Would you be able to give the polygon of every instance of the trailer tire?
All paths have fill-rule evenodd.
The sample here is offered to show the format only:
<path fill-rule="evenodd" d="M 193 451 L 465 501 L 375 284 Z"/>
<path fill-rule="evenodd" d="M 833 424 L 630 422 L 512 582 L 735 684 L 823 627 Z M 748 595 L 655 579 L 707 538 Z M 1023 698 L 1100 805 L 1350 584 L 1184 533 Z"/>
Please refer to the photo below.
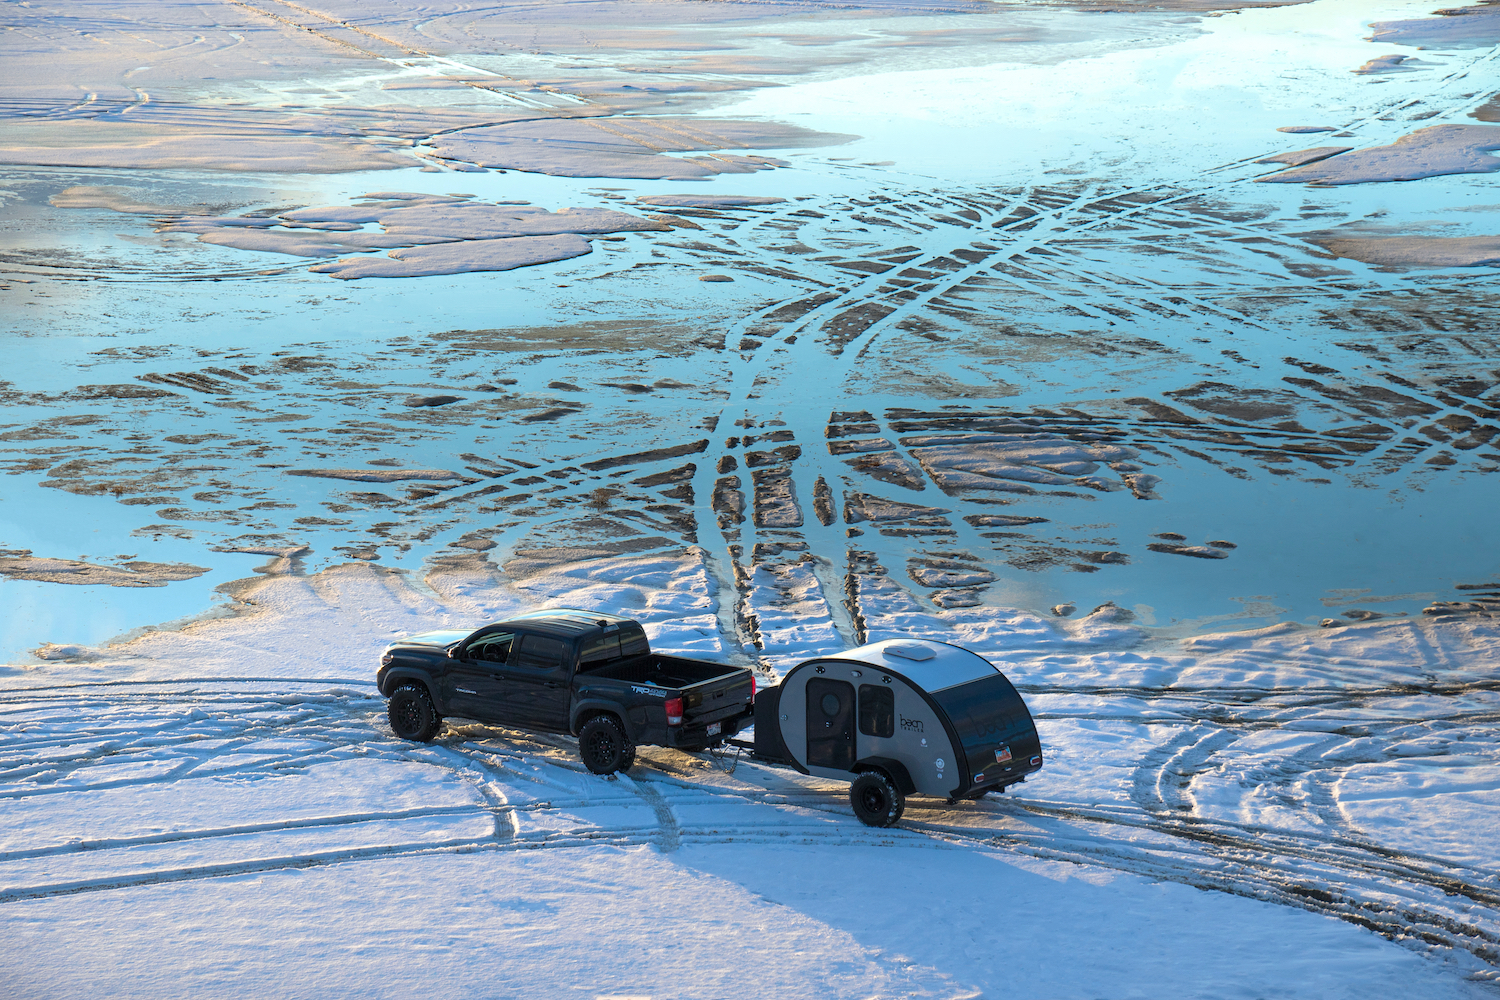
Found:
<path fill-rule="evenodd" d="M 864 824 L 874 827 L 888 827 L 893 825 L 903 816 L 905 803 L 903 794 L 884 772 L 872 770 L 861 773 L 851 785 L 850 794 L 851 805 L 855 814 Z"/>
<path fill-rule="evenodd" d="M 388 720 L 395 735 L 403 739 L 419 742 L 430 742 L 441 728 L 442 718 L 437 712 L 425 687 L 415 682 L 397 688 L 391 695 L 388 704 Z"/>
<path fill-rule="evenodd" d="M 629 740 L 621 723 L 613 715 L 599 714 L 588 719 L 579 731 L 579 751 L 581 759 L 592 773 L 604 775 L 626 770 L 633 765 L 635 757 L 635 746 Z"/>

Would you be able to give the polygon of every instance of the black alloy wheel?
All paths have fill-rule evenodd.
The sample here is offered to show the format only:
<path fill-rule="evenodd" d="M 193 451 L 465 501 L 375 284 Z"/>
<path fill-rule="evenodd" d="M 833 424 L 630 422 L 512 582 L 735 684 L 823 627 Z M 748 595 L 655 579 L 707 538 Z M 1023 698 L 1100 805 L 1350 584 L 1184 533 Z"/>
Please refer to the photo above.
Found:
<path fill-rule="evenodd" d="M 851 785 L 850 794 L 851 805 L 855 814 L 864 824 L 874 827 L 888 827 L 894 825 L 904 813 L 904 797 L 887 775 L 879 771 L 868 771 L 859 775 Z"/>
<path fill-rule="evenodd" d="M 427 690 L 420 685 L 410 684 L 399 688 L 392 694 L 388 703 L 388 719 L 394 733 L 400 738 L 421 742 L 428 742 L 435 736 L 440 728 L 442 720 L 435 710 Z"/>
<path fill-rule="evenodd" d="M 608 715 L 596 715 L 585 723 L 579 732 L 579 753 L 584 763 L 593 774 L 605 775 L 628 769 L 634 762 L 635 748 L 629 741 L 621 724 L 615 717 Z"/>

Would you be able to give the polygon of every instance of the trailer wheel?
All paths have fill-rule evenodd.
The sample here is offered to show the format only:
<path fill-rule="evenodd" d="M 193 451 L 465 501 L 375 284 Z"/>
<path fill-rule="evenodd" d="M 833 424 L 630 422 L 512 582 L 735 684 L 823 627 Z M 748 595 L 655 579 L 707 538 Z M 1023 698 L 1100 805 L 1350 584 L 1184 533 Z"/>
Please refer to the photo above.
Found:
<path fill-rule="evenodd" d="M 619 721 L 611 715 L 601 714 L 590 718 L 579 731 L 579 756 L 592 773 L 603 775 L 626 770 L 634 763 L 635 747 L 629 741 Z"/>
<path fill-rule="evenodd" d="M 408 684 L 395 689 L 388 702 L 388 719 L 394 733 L 400 738 L 421 742 L 429 742 L 437 734 L 442 722 L 425 687 L 418 684 Z"/>
<path fill-rule="evenodd" d="M 894 825 L 904 813 L 904 796 L 884 772 L 868 771 L 859 775 L 851 785 L 850 798 L 854 813 L 864 824 L 875 827 L 888 827 Z"/>

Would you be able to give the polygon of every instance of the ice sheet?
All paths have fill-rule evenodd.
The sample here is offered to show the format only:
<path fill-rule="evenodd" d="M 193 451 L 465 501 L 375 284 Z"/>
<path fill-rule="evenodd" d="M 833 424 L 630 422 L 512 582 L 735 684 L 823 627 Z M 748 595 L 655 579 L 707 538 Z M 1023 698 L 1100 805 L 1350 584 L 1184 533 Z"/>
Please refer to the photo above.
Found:
<path fill-rule="evenodd" d="M 1483 1 L 1478 5 L 1448 8 L 1432 12 L 1440 16 L 1405 20 L 1379 21 L 1371 23 L 1371 40 L 1377 42 L 1410 45 L 1428 49 L 1456 49 L 1491 46 L 1500 41 L 1500 13 Z"/>
<path fill-rule="evenodd" d="M 1500 170 L 1500 156 L 1493 155 L 1500 147 L 1500 129 L 1491 126 L 1450 124 L 1425 128 L 1401 137 L 1389 145 L 1359 150 L 1257 179 L 1264 182 L 1311 183 L 1332 185 L 1414 180 L 1451 174 L 1492 172 Z"/>
<path fill-rule="evenodd" d="M 1358 238 L 1326 234 L 1312 239 L 1325 249 L 1338 256 L 1382 267 L 1465 267 L 1492 266 L 1500 264 L 1500 237 L 1429 237 L 1415 236 Z"/>
<path fill-rule="evenodd" d="M 144 134 L 124 142 L 108 127 L 80 128 L 66 136 L 67 145 L 46 145 L 46 140 L 22 145 L 0 145 L 0 164 L 93 168 L 209 170 L 246 173 L 343 173 L 353 171 L 407 168 L 413 163 L 409 153 L 391 151 L 388 147 L 333 138 L 290 136 L 263 137 L 226 134 L 218 132 L 187 132 L 160 139 Z"/>
<path fill-rule="evenodd" d="M 336 262 L 316 265 L 309 270 L 346 280 L 373 277 L 396 278 L 506 270 L 573 258 L 591 252 L 590 242 L 577 235 L 569 234 L 560 236 L 535 236 L 504 239 L 466 240 L 390 251 L 386 257 L 347 258 Z"/>
<path fill-rule="evenodd" d="M 631 118 L 546 120 L 523 122 L 447 134 L 430 141 L 430 155 L 447 160 L 459 160 L 490 168 L 526 170 L 558 176 L 681 179 L 708 177 L 720 173 L 746 173 L 776 165 L 776 160 L 729 155 L 681 158 L 665 154 L 704 150 L 801 148 L 834 145 L 855 140 L 855 136 L 820 133 L 781 123 L 727 120 L 635 117 Z"/>
<path fill-rule="evenodd" d="M 457 197 L 433 197 L 410 193 L 379 192 L 365 196 L 363 204 L 300 209 L 275 216 L 184 216 L 162 220 L 158 233 L 196 233 L 199 242 L 239 249 L 309 257 L 332 257 L 355 250 L 391 248 L 386 256 L 355 257 L 315 266 L 311 270 L 347 280 L 366 277 L 414 277 L 503 270 L 568 259 L 590 252 L 590 245 L 578 235 L 667 230 L 662 223 L 607 209 L 567 209 L 551 212 L 521 203 L 485 203 Z M 62 202 L 62 207 L 116 207 L 112 197 L 76 196 Z M 368 223 L 379 223 L 383 233 L 356 231 Z"/>

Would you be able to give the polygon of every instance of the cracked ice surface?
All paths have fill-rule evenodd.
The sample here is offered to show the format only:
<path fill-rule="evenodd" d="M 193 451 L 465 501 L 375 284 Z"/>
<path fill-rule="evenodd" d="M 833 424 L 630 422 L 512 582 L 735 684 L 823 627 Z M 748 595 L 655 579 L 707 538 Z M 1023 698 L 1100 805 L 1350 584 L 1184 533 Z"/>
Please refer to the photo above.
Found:
<path fill-rule="evenodd" d="M 0 676 L 0 908 L 22 993 L 278 996 L 325 993 L 403 997 L 420 990 L 527 996 L 776 996 L 1487 995 L 1497 962 L 1494 687 L 1500 589 L 1490 485 L 1500 466 L 1494 246 L 1496 75 L 1485 4 L 1435 15 L 1422 3 L 996 5 L 961 2 L 558 4 L 416 11 L 399 3 L 254 3 L 207 9 L 192 4 L 16 6 L 0 112 L 0 278 L 8 361 L 0 376 L 0 570 L 9 663 Z M 612 781 L 587 774 L 570 739 L 451 719 L 430 746 L 395 741 L 370 683 L 376 656 L 393 636 L 480 623 L 552 603 L 638 616 L 658 649 L 755 668 L 763 685 L 806 657 L 911 634 L 961 644 L 996 662 L 1024 693 L 1044 741 L 1045 770 L 1003 796 L 953 804 L 913 797 L 900 827 L 873 832 L 850 816 L 846 786 L 744 761 L 727 775 L 707 756 L 643 748 L 636 768 Z"/>

